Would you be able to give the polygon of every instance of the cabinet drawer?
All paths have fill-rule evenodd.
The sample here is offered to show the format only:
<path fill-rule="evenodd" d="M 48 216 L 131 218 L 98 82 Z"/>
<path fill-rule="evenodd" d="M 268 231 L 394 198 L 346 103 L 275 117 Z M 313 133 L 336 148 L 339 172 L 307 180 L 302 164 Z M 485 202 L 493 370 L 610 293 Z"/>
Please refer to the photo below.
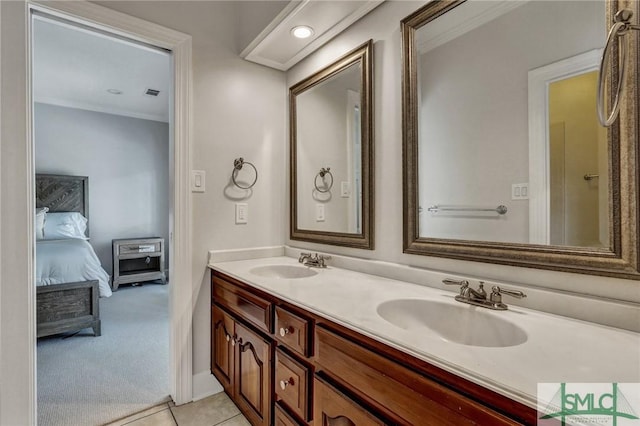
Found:
<path fill-rule="evenodd" d="M 287 413 L 285 409 L 281 407 L 277 402 L 275 408 L 275 426 L 301 426 L 292 416 Z"/>
<path fill-rule="evenodd" d="M 399 364 L 321 327 L 316 327 L 316 359 L 318 368 L 352 391 L 357 396 L 371 405 L 379 408 L 381 412 L 395 423 L 404 424 L 473 425 L 512 425 L 519 424 L 493 410 Z M 384 402 L 383 406 L 376 401 Z"/>
<path fill-rule="evenodd" d="M 271 333 L 272 329 L 271 311 L 272 307 L 271 303 L 236 286 L 214 275 L 213 280 L 213 298 L 216 303 L 224 307 L 264 331 Z"/>
<path fill-rule="evenodd" d="M 314 381 L 315 394 L 314 399 L 314 424 L 320 426 L 341 426 L 343 425 L 356 426 L 385 425 L 386 423 L 330 384 L 315 376 Z M 429 424 L 420 422 L 415 424 Z"/>
<path fill-rule="evenodd" d="M 308 368 L 288 355 L 280 349 L 277 349 L 276 353 L 275 380 L 275 392 L 278 400 L 282 400 L 292 411 L 306 421 L 308 421 L 310 412 L 309 407 L 309 398 L 310 372 Z"/>
<path fill-rule="evenodd" d="M 126 254 L 141 253 L 148 254 L 157 253 L 161 251 L 161 244 L 158 240 L 158 242 L 144 242 L 128 244 L 123 244 L 119 246 L 119 254 Z"/>
<path fill-rule="evenodd" d="M 311 355 L 311 346 L 309 342 L 312 333 L 310 321 L 278 306 L 275 309 L 275 329 L 276 338 L 283 344 L 292 350 L 307 357 Z"/>

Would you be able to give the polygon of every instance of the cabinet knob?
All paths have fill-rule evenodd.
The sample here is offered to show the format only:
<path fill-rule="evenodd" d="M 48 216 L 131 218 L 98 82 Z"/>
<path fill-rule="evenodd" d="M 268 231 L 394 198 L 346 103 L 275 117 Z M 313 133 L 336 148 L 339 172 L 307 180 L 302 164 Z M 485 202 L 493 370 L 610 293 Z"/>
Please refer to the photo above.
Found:
<path fill-rule="evenodd" d="M 288 334 L 292 334 L 294 330 L 293 327 L 281 327 L 279 330 L 279 332 L 280 336 L 284 337 Z"/>
<path fill-rule="evenodd" d="M 232 346 L 235 346 L 236 344 L 237 342 L 238 344 L 236 336 L 234 336 L 231 341 Z"/>
<path fill-rule="evenodd" d="M 283 380 L 280 381 L 280 387 L 282 390 L 286 390 L 286 387 L 289 385 L 293 385 L 294 383 L 294 382 L 293 378 L 289 378 L 287 381 Z"/>
<path fill-rule="evenodd" d="M 231 339 L 230 335 L 226 334 L 226 340 L 228 343 Z"/>

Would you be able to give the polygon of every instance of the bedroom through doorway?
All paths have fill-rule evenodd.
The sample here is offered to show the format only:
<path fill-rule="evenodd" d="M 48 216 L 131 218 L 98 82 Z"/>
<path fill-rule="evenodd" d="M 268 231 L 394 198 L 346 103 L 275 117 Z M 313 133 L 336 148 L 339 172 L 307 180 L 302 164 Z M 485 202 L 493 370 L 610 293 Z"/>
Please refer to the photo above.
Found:
<path fill-rule="evenodd" d="M 170 399 L 170 336 L 169 291 L 170 225 L 172 164 L 170 159 L 173 85 L 171 52 L 112 35 L 52 16 L 38 13 L 33 15 L 31 23 L 32 55 L 33 133 L 35 165 L 36 224 L 37 397 L 38 425 L 104 424 Z"/>

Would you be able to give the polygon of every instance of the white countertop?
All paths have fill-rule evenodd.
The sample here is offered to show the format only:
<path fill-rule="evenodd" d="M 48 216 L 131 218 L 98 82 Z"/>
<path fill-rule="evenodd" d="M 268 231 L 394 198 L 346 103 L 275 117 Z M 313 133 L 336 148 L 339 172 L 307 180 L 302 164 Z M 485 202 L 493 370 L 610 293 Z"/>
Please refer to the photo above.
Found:
<path fill-rule="evenodd" d="M 537 383 L 581 383 L 640 382 L 640 334 L 628 331 L 512 306 L 506 311 L 495 311 L 463 304 L 454 300 L 455 293 L 329 266 L 325 269 L 314 268 L 316 276 L 293 279 L 266 278 L 250 273 L 252 267 L 268 265 L 300 265 L 297 260 L 287 257 L 273 257 L 258 259 L 213 263 L 208 266 L 293 304 L 382 342 L 529 406 L 536 408 Z M 383 302 L 396 299 L 421 299 L 449 303 L 472 309 L 482 309 L 483 314 L 496 316 L 516 324 L 526 332 L 528 338 L 523 344 L 506 347 L 485 347 L 464 345 L 448 341 L 436 334 L 428 331 L 421 335 L 388 322 L 377 313 L 377 307 Z"/>

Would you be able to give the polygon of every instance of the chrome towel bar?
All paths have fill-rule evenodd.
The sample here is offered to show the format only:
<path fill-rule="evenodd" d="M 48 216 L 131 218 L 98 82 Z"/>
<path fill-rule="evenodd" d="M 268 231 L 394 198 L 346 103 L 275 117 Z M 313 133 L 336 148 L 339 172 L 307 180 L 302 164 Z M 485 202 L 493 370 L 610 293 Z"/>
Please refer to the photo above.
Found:
<path fill-rule="evenodd" d="M 505 205 L 500 205 L 494 208 L 476 207 L 464 207 L 450 206 L 438 205 L 434 205 L 426 209 L 430 212 L 435 213 L 442 211 L 455 211 L 478 212 L 495 212 L 499 214 L 499 215 L 503 215 L 507 213 L 508 209 Z"/>

